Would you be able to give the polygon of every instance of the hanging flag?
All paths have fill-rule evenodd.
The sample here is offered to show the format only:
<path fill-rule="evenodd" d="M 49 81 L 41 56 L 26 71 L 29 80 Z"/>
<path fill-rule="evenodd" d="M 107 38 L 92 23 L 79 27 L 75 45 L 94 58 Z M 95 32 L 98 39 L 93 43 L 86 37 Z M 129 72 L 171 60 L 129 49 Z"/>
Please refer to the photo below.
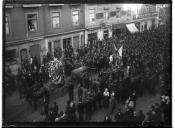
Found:
<path fill-rule="evenodd" d="M 113 60 L 113 55 L 110 55 L 109 59 L 109 61 L 110 59 L 109 64 L 112 64 Z"/>
<path fill-rule="evenodd" d="M 113 46 L 116 52 L 118 50 L 115 45 L 115 43 L 113 43 Z"/>
<path fill-rule="evenodd" d="M 122 45 L 118 51 L 120 57 L 121 56 L 122 58 L 122 53 L 123 47 Z"/>

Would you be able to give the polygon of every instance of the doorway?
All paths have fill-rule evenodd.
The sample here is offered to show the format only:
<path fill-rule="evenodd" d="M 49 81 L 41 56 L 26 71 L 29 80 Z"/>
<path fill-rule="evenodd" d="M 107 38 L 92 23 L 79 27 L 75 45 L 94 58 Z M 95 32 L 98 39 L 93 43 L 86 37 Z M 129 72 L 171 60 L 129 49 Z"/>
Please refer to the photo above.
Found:
<path fill-rule="evenodd" d="M 63 49 L 65 49 L 69 46 L 71 45 L 71 38 L 65 38 L 67 39 L 63 39 Z"/>

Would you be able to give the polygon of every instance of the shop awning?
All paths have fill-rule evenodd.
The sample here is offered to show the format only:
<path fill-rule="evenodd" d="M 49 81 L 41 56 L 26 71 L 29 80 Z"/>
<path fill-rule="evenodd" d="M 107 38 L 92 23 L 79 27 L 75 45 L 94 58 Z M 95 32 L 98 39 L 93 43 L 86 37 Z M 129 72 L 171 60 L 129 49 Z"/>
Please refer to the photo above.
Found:
<path fill-rule="evenodd" d="M 39 4 L 23 4 L 23 7 L 29 8 L 32 7 L 41 7 L 43 5 Z"/>
<path fill-rule="evenodd" d="M 130 24 L 126 24 L 127 29 L 131 32 L 129 33 L 134 33 L 139 32 L 139 31 L 135 25 L 136 24 L 132 23 Z"/>

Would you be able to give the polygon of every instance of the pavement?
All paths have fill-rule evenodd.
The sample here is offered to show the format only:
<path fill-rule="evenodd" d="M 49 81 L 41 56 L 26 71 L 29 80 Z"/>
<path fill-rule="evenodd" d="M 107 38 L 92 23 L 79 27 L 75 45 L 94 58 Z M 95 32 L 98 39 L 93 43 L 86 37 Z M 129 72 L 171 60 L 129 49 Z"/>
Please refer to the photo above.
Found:
<path fill-rule="evenodd" d="M 5 105 L 3 108 L 3 112 L 5 112 L 5 118 L 3 118 L 3 121 L 6 122 L 43 122 L 44 118 L 45 117 L 41 115 L 41 113 L 43 110 L 43 104 L 42 100 L 38 101 L 38 109 L 36 110 L 34 110 L 32 106 L 31 106 L 23 99 L 19 99 L 19 94 L 16 90 L 16 92 L 14 92 L 12 96 L 10 96 L 6 97 L 5 101 Z M 145 94 L 141 97 L 138 98 L 136 102 L 136 111 L 141 110 L 146 114 L 150 108 L 154 103 L 160 103 L 160 94 L 158 93 L 154 96 L 149 94 Z M 59 107 L 59 112 L 65 110 L 66 103 L 68 100 L 68 94 L 65 89 L 65 87 L 59 89 L 58 89 L 57 89 L 51 94 L 49 107 L 50 106 L 51 107 L 54 105 L 52 104 L 55 100 L 58 105 Z M 104 118 L 104 116 L 110 111 L 107 109 L 102 108 L 94 112 L 93 111 L 92 119 L 87 122 L 103 122 Z M 74 100 L 76 104 L 78 100 L 77 88 L 75 88 L 74 91 Z M 124 109 L 124 105 L 120 104 L 117 104 L 114 113 L 120 108 Z M 115 114 L 111 115 L 112 120 L 114 119 L 114 115 Z M 64 93 L 63 97 L 62 95 L 61 97 L 60 93 Z"/>

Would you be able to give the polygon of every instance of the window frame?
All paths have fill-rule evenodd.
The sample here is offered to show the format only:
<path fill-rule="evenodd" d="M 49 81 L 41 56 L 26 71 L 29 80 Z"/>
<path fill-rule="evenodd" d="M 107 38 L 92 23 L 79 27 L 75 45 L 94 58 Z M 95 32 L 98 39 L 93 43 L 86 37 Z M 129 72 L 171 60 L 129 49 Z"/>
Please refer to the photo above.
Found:
<path fill-rule="evenodd" d="M 104 12 L 99 13 L 96 13 L 96 19 L 103 19 L 104 17 Z M 103 16 L 99 18 L 97 18 L 97 15 L 99 14 L 103 14 Z"/>
<path fill-rule="evenodd" d="M 17 64 L 17 60 L 18 58 L 17 53 L 17 49 L 15 48 L 11 49 L 6 50 L 6 52 L 11 51 L 15 50 L 13 51 L 15 51 L 15 56 L 14 54 L 15 58 L 15 61 L 10 61 L 12 62 L 8 61 L 7 62 L 7 59 L 5 59 L 5 63 L 7 63 L 11 65 L 13 65 Z M 7 54 L 8 53 L 6 53 L 6 54 Z M 7 56 L 6 55 L 6 57 L 7 57 Z"/>
<path fill-rule="evenodd" d="M 26 24 L 27 32 L 30 33 L 34 33 L 39 31 L 39 23 L 38 25 L 39 21 L 38 23 L 39 17 L 38 12 L 29 12 L 25 13 L 26 20 Z M 37 30 L 33 31 L 29 31 L 28 28 L 28 17 L 27 16 L 31 14 L 36 14 L 37 18 L 36 20 L 37 26 Z"/>
<path fill-rule="evenodd" d="M 79 26 L 80 24 L 80 9 L 74 9 L 72 10 L 71 11 L 72 22 L 72 26 Z M 78 11 L 78 23 L 76 24 L 74 24 L 73 19 L 73 12 L 76 12 L 74 11 Z"/>
<path fill-rule="evenodd" d="M 118 7 L 117 9 L 116 7 L 116 18 L 121 18 L 121 13 L 122 9 Z"/>
<path fill-rule="evenodd" d="M 51 27 L 52 29 L 56 29 L 60 28 L 61 24 L 60 23 L 61 11 L 50 11 L 51 24 Z M 52 17 L 53 19 L 52 13 L 59 13 L 59 26 L 55 28 L 53 26 L 53 22 Z"/>
<path fill-rule="evenodd" d="M 110 13 L 110 17 L 115 17 L 117 13 L 116 11 L 112 11 Z M 112 16 L 111 14 L 114 13 L 115 12 L 115 15 Z"/>
<path fill-rule="evenodd" d="M 95 9 L 89 9 L 89 13 L 89 17 L 90 23 L 94 23 L 96 18 L 95 14 L 96 16 Z M 91 21 L 90 16 L 91 15 L 94 14 L 94 21 Z M 94 13 L 91 13 L 90 11 L 93 10 L 94 10 Z"/>
<path fill-rule="evenodd" d="M 8 36 L 11 34 L 11 30 L 10 21 L 10 16 L 11 15 L 7 14 L 5 16 L 5 35 Z M 9 33 L 7 35 L 6 32 L 6 17 L 8 17 L 8 28 L 9 26 L 8 30 L 9 28 Z"/>

